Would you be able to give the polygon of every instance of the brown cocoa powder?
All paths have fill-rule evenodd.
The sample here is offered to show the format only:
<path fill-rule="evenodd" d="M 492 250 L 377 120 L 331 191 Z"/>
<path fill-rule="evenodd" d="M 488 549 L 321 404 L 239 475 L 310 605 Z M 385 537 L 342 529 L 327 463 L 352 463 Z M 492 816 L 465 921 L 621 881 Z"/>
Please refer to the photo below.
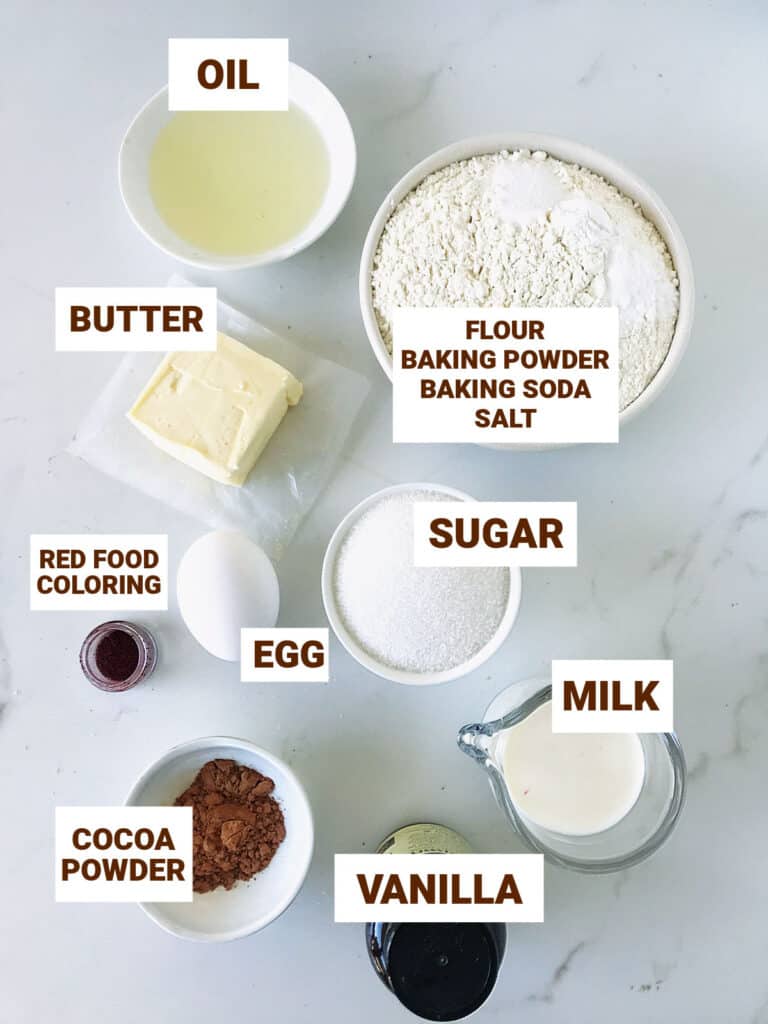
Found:
<path fill-rule="evenodd" d="M 257 771 L 229 759 L 216 759 L 206 763 L 200 770 L 192 783 L 175 801 L 175 806 L 191 806 L 193 810 L 193 890 L 198 893 L 210 892 L 220 886 L 230 890 L 237 881 L 246 881 L 268 866 L 286 834 L 282 809 L 273 797 L 274 781 Z"/>

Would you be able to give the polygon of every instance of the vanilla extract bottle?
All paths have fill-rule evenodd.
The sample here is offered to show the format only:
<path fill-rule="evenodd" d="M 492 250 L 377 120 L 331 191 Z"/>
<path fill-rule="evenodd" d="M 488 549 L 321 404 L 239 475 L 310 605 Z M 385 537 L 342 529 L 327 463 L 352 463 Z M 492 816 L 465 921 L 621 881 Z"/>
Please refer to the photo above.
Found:
<path fill-rule="evenodd" d="M 505 950 L 507 929 L 503 924 L 459 923 L 368 923 L 365 928 L 367 949 L 371 963 L 382 981 L 407 1009 L 424 1020 L 437 1021 L 457 1021 L 471 1014 L 485 1003 L 494 988 Z M 431 824 L 407 825 L 388 836 L 378 848 L 378 853 L 469 853 L 472 847 L 457 833 L 441 825 Z"/>

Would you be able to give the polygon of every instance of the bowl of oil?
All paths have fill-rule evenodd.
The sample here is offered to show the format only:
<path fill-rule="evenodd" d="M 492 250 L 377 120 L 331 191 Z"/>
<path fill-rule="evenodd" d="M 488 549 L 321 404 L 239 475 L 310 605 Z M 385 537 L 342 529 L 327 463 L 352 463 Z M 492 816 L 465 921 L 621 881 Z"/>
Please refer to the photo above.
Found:
<path fill-rule="evenodd" d="M 350 123 L 342 107 L 327 87 L 307 71 L 291 63 L 289 79 L 289 107 L 287 111 L 169 111 L 167 86 L 150 99 L 137 115 L 124 136 L 119 155 L 119 183 L 123 201 L 136 226 L 159 248 L 185 263 L 207 269 L 233 270 L 273 263 L 295 255 L 320 237 L 338 217 L 350 194 L 356 171 L 356 148 Z"/>

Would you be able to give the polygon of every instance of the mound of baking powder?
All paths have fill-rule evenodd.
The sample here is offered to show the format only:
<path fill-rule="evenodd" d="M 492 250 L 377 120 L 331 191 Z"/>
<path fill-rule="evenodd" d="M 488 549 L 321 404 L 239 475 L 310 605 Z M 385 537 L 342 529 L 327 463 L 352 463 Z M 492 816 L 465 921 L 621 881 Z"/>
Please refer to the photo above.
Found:
<path fill-rule="evenodd" d="M 679 304 L 678 284 L 671 256 L 660 234 L 635 202 L 590 170 L 552 158 L 542 152 L 506 151 L 456 162 L 428 176 L 397 205 L 385 226 L 373 261 L 372 290 L 374 307 L 384 342 L 392 352 L 392 311 L 402 306 L 618 306 L 620 328 L 620 409 L 626 408 L 649 384 L 667 356 L 676 323 Z"/>

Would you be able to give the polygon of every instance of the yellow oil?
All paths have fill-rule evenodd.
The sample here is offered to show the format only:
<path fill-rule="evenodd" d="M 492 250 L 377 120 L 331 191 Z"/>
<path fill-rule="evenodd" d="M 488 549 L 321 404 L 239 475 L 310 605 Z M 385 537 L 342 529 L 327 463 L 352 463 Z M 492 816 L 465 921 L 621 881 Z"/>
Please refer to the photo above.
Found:
<path fill-rule="evenodd" d="M 317 127 L 303 111 L 293 106 L 284 112 L 177 112 L 160 132 L 150 155 L 149 174 L 151 196 L 163 220 L 181 238 L 204 252 L 227 256 L 255 255 L 282 245 L 300 234 L 322 203 L 330 179 L 327 149 Z"/>

